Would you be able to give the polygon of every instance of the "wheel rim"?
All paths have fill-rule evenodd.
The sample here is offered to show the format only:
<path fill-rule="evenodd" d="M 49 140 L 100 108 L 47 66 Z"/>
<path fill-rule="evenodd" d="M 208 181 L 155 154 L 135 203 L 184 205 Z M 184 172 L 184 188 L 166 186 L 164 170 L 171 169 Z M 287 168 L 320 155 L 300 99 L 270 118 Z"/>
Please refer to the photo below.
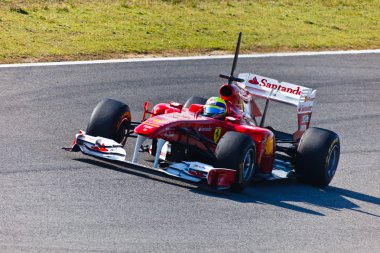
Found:
<path fill-rule="evenodd" d="M 116 137 L 117 139 L 116 141 L 124 145 L 127 138 L 126 133 L 127 133 L 129 121 L 126 119 L 124 119 L 120 125 L 117 131 Z"/>
<path fill-rule="evenodd" d="M 327 174 L 329 178 L 333 177 L 335 173 L 337 168 L 338 158 L 338 146 L 335 145 L 330 153 L 328 160 L 327 173 Z"/>
<path fill-rule="evenodd" d="M 250 180 L 253 172 L 254 162 L 254 158 L 253 160 L 254 154 L 254 152 L 252 148 L 250 148 L 245 154 L 243 162 L 243 181 L 246 182 Z"/>

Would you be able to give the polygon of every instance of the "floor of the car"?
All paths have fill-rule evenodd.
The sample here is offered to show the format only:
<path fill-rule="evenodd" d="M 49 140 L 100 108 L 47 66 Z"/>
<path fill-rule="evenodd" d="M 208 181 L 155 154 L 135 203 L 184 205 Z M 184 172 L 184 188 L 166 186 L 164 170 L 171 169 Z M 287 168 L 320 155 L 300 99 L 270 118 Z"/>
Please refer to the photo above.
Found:
<path fill-rule="evenodd" d="M 276 130 L 269 126 L 265 128 L 267 128 L 267 129 L 271 130 L 274 134 L 277 141 L 279 141 L 292 142 L 293 140 L 293 135 L 288 133 L 283 132 Z"/>

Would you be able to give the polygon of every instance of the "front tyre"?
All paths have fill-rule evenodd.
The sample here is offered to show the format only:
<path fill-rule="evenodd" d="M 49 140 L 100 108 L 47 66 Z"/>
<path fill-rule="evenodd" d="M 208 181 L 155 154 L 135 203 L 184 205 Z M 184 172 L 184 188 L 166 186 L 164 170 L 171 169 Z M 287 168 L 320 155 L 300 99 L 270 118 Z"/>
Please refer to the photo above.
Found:
<path fill-rule="evenodd" d="M 215 153 L 216 159 L 216 166 L 218 167 L 232 169 L 237 171 L 236 176 L 236 180 L 231 190 L 235 192 L 242 192 L 247 185 L 252 181 L 255 170 L 256 154 L 255 146 L 253 141 L 251 137 L 247 135 L 237 132 L 227 132 L 221 139 L 217 145 Z"/>
<path fill-rule="evenodd" d="M 302 181 L 317 186 L 322 187 L 326 186 L 330 183 L 334 176 L 338 165 L 340 153 L 340 141 L 337 134 L 329 130 L 318 128 L 309 128 L 303 135 L 298 146 L 295 161 L 295 168 L 298 178 Z"/>
<path fill-rule="evenodd" d="M 98 136 L 106 138 L 111 139 L 119 143 L 123 143 L 125 136 L 125 131 L 129 128 L 131 120 L 131 116 L 129 106 L 119 101 L 111 99 L 105 99 L 100 102 L 96 106 L 93 111 L 86 131 L 86 134 L 93 136 Z"/>

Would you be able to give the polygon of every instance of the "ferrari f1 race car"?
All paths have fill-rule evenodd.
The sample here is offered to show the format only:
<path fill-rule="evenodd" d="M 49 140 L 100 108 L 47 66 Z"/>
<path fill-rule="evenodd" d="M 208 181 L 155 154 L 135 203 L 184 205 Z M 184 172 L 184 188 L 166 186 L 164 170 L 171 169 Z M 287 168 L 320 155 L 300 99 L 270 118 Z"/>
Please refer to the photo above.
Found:
<path fill-rule="evenodd" d="M 223 74 L 219 77 L 229 80 L 219 88 L 220 97 L 214 97 L 208 100 L 204 98 L 192 96 L 183 104 L 176 102 L 160 103 L 149 109 L 149 102 L 145 102 L 143 116 L 141 122 L 132 122 L 130 108 L 123 102 L 107 99 L 100 102 L 93 111 L 86 131 L 81 131 L 76 135 L 72 146 L 67 151 L 80 151 L 86 155 L 155 170 L 183 180 L 206 184 L 217 189 L 229 189 L 239 193 L 254 179 L 269 180 L 292 177 L 319 187 L 327 186 L 333 178 L 337 168 L 340 154 L 340 141 L 338 135 L 331 131 L 319 128 L 309 128 L 313 105 L 316 94 L 316 90 L 298 85 L 276 80 L 251 73 L 244 73 L 234 76 L 239 53 L 241 37 L 240 32 L 230 75 Z M 297 108 L 298 129 L 293 133 L 287 133 L 264 126 L 269 101 L 291 105 Z M 136 139 L 132 156 L 130 161 L 126 160 L 127 152 L 124 147 L 129 138 Z M 152 157 L 150 166 L 143 165 L 139 159 L 141 152 L 148 152 Z M 256 101 L 260 98 L 266 100 L 261 111 Z"/>

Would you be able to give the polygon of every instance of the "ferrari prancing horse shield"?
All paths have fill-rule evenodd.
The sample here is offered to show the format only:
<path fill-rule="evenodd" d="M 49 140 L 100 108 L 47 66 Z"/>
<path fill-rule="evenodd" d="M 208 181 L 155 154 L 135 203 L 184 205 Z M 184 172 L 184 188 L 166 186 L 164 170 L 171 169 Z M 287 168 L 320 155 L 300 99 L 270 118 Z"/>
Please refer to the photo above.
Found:
<path fill-rule="evenodd" d="M 221 136 L 221 132 L 222 128 L 221 127 L 217 127 L 215 128 L 214 137 L 214 142 L 218 142 L 218 140 L 219 140 Z"/>

